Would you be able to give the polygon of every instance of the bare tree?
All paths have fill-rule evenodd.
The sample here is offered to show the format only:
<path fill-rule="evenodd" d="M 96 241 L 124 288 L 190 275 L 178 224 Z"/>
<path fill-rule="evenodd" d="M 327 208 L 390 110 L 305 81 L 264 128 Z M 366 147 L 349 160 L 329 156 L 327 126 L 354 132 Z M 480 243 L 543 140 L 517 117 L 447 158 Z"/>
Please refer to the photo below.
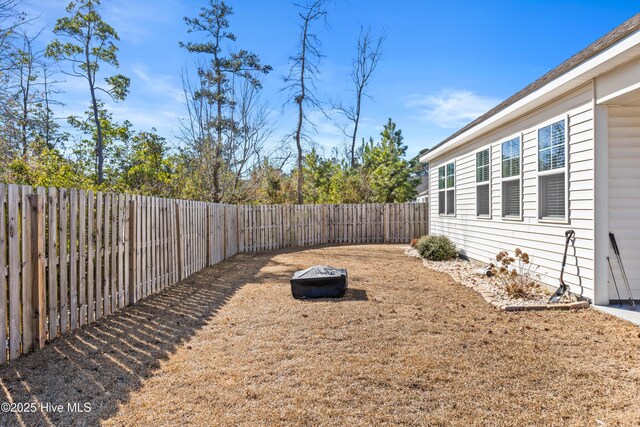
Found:
<path fill-rule="evenodd" d="M 267 103 L 261 102 L 259 88 L 245 80 L 241 83 L 238 91 L 234 91 L 234 115 L 237 109 L 237 116 L 232 115 L 235 125 L 226 145 L 227 158 L 226 160 L 230 170 L 230 175 L 233 182 L 228 187 L 231 192 L 227 198 L 231 200 L 238 201 L 241 197 L 242 187 L 250 173 L 260 163 L 263 156 L 271 157 L 266 151 L 266 144 L 275 132 L 275 124 L 271 120 Z"/>
<path fill-rule="evenodd" d="M 18 6 L 21 0 L 0 0 L 0 73 L 4 74 L 11 66 L 11 61 L 7 60 L 13 51 L 16 31 L 20 26 L 26 22 L 26 15 L 18 10 Z"/>
<path fill-rule="evenodd" d="M 37 89 L 39 74 L 43 64 L 44 51 L 35 51 L 33 45 L 39 34 L 34 36 L 30 36 L 23 32 L 19 34 L 20 41 L 19 46 L 11 55 L 12 61 L 11 74 L 13 74 L 17 91 L 15 92 L 16 101 L 15 105 L 18 107 L 17 116 L 17 123 L 19 127 L 19 139 L 18 143 L 21 148 L 21 153 L 24 158 L 27 155 L 29 147 L 29 135 L 32 128 L 32 118 L 33 106 L 38 102 Z"/>
<path fill-rule="evenodd" d="M 212 170 L 213 201 L 218 203 L 222 200 L 224 189 L 221 181 L 225 166 L 223 162 L 224 158 L 224 145 L 223 136 L 235 127 L 234 121 L 226 114 L 233 101 L 229 95 L 233 86 L 230 80 L 244 80 L 258 88 L 262 87 L 257 75 L 266 74 L 272 69 L 267 65 L 262 65 L 257 55 L 251 52 L 243 50 L 225 52 L 225 48 L 230 47 L 236 40 L 236 36 L 229 31 L 229 18 L 233 13 L 233 9 L 221 0 L 209 0 L 206 6 L 201 8 L 198 17 L 192 18 L 184 17 L 189 33 L 202 33 L 204 40 L 200 42 L 181 42 L 180 46 L 185 48 L 188 52 L 208 55 L 208 63 L 198 67 L 198 73 L 201 83 L 201 88 L 193 95 L 204 99 L 216 108 L 216 114 L 207 125 L 212 127 L 215 131 L 216 140 L 206 141 L 212 143 L 213 155 L 210 159 L 213 163 Z"/>
<path fill-rule="evenodd" d="M 188 166 L 194 173 L 190 174 L 196 181 L 196 185 L 202 193 L 200 197 L 205 200 L 213 200 L 215 196 L 215 188 L 207 183 L 213 182 L 215 158 L 215 149 L 214 144 L 215 138 L 211 124 L 216 116 L 215 106 L 202 97 L 197 95 L 200 89 L 199 85 L 192 82 L 187 71 L 183 70 L 181 75 L 184 97 L 187 110 L 187 115 L 185 119 L 181 120 L 178 140 L 186 147 L 189 161 Z"/>
<path fill-rule="evenodd" d="M 56 130 L 60 127 L 53 120 L 53 114 L 49 106 L 60 103 L 51 98 L 52 93 L 57 93 L 53 88 L 57 82 L 53 77 L 53 73 L 44 56 L 44 49 L 40 50 L 35 48 L 40 32 L 32 36 L 22 31 L 18 31 L 14 36 L 14 48 L 7 58 L 8 62 L 4 92 L 6 101 L 3 105 L 2 113 L 4 126 L 3 136 L 11 146 L 15 147 L 16 153 L 26 159 L 35 140 L 43 141 L 51 147 L 62 137 Z"/>
<path fill-rule="evenodd" d="M 303 152 L 303 142 L 308 141 L 308 133 L 305 125 L 313 125 L 309 119 L 309 109 L 321 109 L 320 104 L 314 93 L 316 88 L 315 83 L 318 77 L 318 62 L 323 57 L 319 49 L 320 41 L 317 34 L 313 33 L 311 27 L 317 20 L 326 20 L 326 10 L 329 0 L 312 0 L 303 5 L 296 4 L 300 9 L 299 16 L 302 21 L 300 25 L 300 35 L 298 53 L 289 59 L 291 64 L 289 73 L 285 80 L 285 90 L 289 90 L 290 95 L 288 102 L 294 102 L 297 106 L 298 112 L 295 130 L 292 135 L 296 143 L 297 155 L 296 167 L 297 171 L 297 204 L 303 204 L 303 176 L 302 172 Z"/>
<path fill-rule="evenodd" d="M 199 190 L 205 192 L 199 196 L 211 201 L 215 197 L 213 184 L 214 176 L 218 176 L 220 186 L 219 201 L 236 202 L 244 200 L 251 182 L 249 178 L 252 172 L 265 158 L 279 158 L 279 147 L 266 146 L 275 131 L 275 124 L 271 119 L 267 104 L 260 99 L 260 88 L 248 80 L 234 81 L 238 87 L 230 90 L 230 102 L 229 123 L 223 135 L 223 142 L 219 158 L 216 150 L 217 130 L 214 125 L 217 115 L 217 107 L 198 94 L 201 82 L 194 83 L 190 80 L 188 71 L 182 71 L 183 88 L 188 115 L 182 121 L 178 139 L 188 150 L 188 162 L 195 172 L 191 177 L 196 178 Z M 214 171 L 215 162 L 221 163 L 220 168 Z"/>
<path fill-rule="evenodd" d="M 39 107 L 39 119 L 36 123 L 37 128 L 36 133 L 45 143 L 49 147 L 55 147 L 65 139 L 66 134 L 59 132 L 60 125 L 55 121 L 53 112 L 51 107 L 54 105 L 60 106 L 65 104 L 51 96 L 60 93 L 54 86 L 62 82 L 55 79 L 55 73 L 49 63 L 45 61 L 40 65 L 42 66 L 40 82 L 41 89 L 39 91 L 38 103 Z"/>
<path fill-rule="evenodd" d="M 364 97 L 368 97 L 367 90 L 371 77 L 382 57 L 382 46 L 386 37 L 383 35 L 374 38 L 369 27 L 366 31 L 361 27 L 358 39 L 356 56 L 352 62 L 352 68 L 350 76 L 352 84 L 355 101 L 353 105 L 345 105 L 341 102 L 332 106 L 337 110 L 347 119 L 350 124 L 342 127 L 342 131 L 350 140 L 350 163 L 353 168 L 356 163 L 356 144 L 358 128 L 361 120 L 362 102 Z"/>
<path fill-rule="evenodd" d="M 14 91 L 11 86 L 15 85 L 12 73 L 14 62 L 13 56 L 16 48 L 16 34 L 19 27 L 25 23 L 25 14 L 17 10 L 21 0 L 0 0 L 0 124 L 2 136 L 0 139 L 0 149 L 8 159 L 17 148 L 14 143 L 18 137 L 17 132 L 17 118 L 14 113 L 16 108 L 16 100 L 13 95 Z"/>

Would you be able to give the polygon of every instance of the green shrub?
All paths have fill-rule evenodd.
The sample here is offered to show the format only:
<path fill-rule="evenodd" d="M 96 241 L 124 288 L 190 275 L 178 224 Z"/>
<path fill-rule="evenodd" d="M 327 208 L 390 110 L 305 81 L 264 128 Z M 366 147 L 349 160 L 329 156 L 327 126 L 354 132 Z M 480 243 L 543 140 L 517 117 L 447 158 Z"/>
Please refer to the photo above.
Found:
<path fill-rule="evenodd" d="M 447 237 L 443 235 L 430 235 L 421 237 L 418 242 L 416 248 L 421 257 L 434 261 L 442 261 L 452 259 L 458 256 L 455 244 Z"/>

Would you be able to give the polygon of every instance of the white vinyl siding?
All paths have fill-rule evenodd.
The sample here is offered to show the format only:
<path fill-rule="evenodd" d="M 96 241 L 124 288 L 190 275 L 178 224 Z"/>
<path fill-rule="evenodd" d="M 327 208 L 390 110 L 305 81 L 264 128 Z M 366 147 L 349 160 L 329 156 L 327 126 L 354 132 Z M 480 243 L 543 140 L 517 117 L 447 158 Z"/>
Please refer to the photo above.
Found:
<path fill-rule="evenodd" d="M 490 217 L 491 213 L 491 209 L 490 170 L 490 166 L 491 158 L 490 149 L 488 148 L 476 153 L 476 215 L 479 217 Z"/>
<path fill-rule="evenodd" d="M 512 251 L 517 247 L 529 253 L 538 269 L 542 281 L 557 287 L 565 240 L 564 233 L 568 227 L 576 231 L 575 248 L 569 250 L 564 279 L 572 289 L 588 297 L 593 296 L 593 116 L 591 86 L 586 87 L 551 103 L 545 108 L 500 128 L 473 141 L 465 147 L 450 152 L 431 160 L 431 165 L 437 168 L 455 160 L 456 170 L 456 216 L 452 218 L 438 217 L 438 207 L 435 203 L 431 206 L 430 233 L 447 235 L 454 241 L 463 255 L 482 262 L 495 261 L 495 255 L 502 250 Z M 566 117 L 566 125 L 568 152 L 566 172 L 568 176 L 566 215 L 570 225 L 554 222 L 540 222 L 538 215 L 538 161 L 537 132 L 539 128 L 560 117 Z M 521 182 L 520 189 L 521 219 L 517 221 L 502 219 L 502 165 L 501 144 L 518 135 L 521 139 Z M 490 202 L 491 218 L 478 218 L 477 211 L 476 152 L 490 147 L 490 179 L 493 184 L 490 188 Z M 437 175 L 431 178 L 431 188 L 437 188 Z"/>
<path fill-rule="evenodd" d="M 566 221 L 566 189 L 567 185 L 566 174 L 566 158 L 567 152 L 565 119 L 563 119 L 539 128 L 537 133 L 538 137 L 538 216 L 541 220 L 558 221 Z"/>
<path fill-rule="evenodd" d="M 609 217 L 610 229 L 615 235 L 634 298 L 640 298 L 640 263 L 636 261 L 640 259 L 640 107 L 609 107 Z M 609 243 L 610 252 L 609 254 L 621 297 L 623 300 L 628 298 L 622 279 L 614 251 Z M 609 299 L 618 299 L 611 278 L 609 284 Z"/>

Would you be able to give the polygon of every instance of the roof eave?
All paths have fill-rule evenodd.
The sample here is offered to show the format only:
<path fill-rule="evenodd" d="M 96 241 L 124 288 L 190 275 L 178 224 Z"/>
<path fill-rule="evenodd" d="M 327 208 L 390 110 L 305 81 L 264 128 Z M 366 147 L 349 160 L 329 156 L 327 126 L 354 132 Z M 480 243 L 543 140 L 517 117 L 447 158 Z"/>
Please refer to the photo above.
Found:
<path fill-rule="evenodd" d="M 474 138 L 492 131 L 498 127 L 526 114 L 531 111 L 570 91 L 579 87 L 598 76 L 619 66 L 640 55 L 640 30 L 632 34 L 558 77 L 497 113 L 443 144 L 435 147 L 419 158 L 421 162 L 427 162 L 465 144 Z"/>

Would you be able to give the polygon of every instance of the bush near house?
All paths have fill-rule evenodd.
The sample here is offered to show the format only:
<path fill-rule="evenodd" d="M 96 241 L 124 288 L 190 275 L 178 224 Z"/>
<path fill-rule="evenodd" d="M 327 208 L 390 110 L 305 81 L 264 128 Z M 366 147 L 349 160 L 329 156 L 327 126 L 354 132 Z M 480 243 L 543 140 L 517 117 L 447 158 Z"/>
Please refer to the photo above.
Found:
<path fill-rule="evenodd" d="M 443 235 L 430 235 L 428 236 L 424 236 L 420 238 L 416 245 L 416 249 L 421 257 L 434 261 L 442 261 L 456 258 L 458 254 L 455 244 L 447 237 Z"/>
<path fill-rule="evenodd" d="M 531 264 L 529 255 L 521 250 L 520 248 L 516 248 L 514 252 L 515 257 L 510 257 L 507 251 L 501 251 L 495 256 L 499 266 L 492 265 L 492 273 L 501 283 L 508 295 L 512 298 L 522 298 L 524 299 L 532 297 L 534 292 L 538 290 L 539 286 L 536 280 L 538 277 L 535 266 Z"/>

